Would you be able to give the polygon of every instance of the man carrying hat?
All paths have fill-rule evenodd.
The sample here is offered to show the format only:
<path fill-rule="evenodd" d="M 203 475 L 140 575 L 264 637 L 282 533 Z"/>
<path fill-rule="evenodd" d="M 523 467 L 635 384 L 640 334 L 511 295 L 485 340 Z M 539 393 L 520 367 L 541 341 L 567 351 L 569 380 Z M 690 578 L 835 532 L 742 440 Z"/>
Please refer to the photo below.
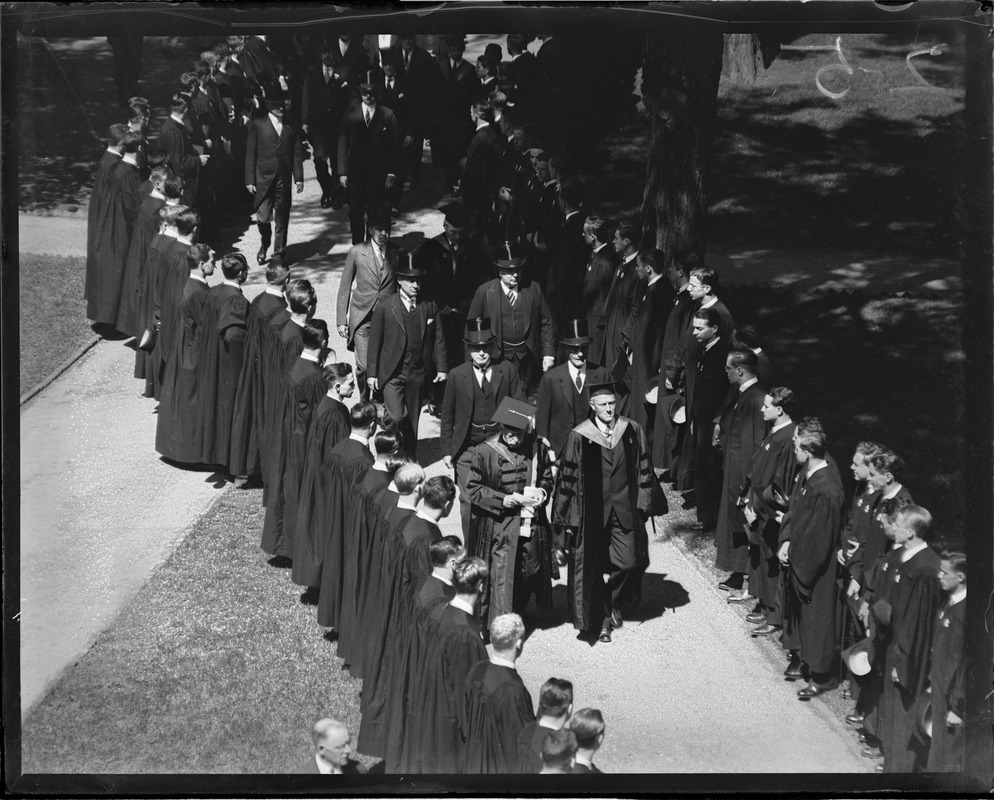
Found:
<path fill-rule="evenodd" d="M 648 539 L 645 529 L 646 520 L 661 510 L 663 499 L 653 474 L 644 433 L 638 423 L 617 414 L 615 383 L 601 383 L 590 387 L 592 418 L 580 423 L 569 435 L 559 459 L 559 474 L 553 513 L 557 525 L 563 527 L 571 543 L 568 593 L 569 614 L 576 628 L 604 642 L 611 642 L 613 628 L 620 628 L 623 620 L 618 603 L 630 581 L 635 580 L 648 565 Z"/>
<path fill-rule="evenodd" d="M 292 179 L 298 194 L 303 191 L 303 168 L 302 150 L 296 126 L 284 120 L 283 100 L 268 98 L 265 102 L 267 114 L 252 121 L 248 128 L 245 161 L 245 181 L 248 191 L 254 196 L 253 208 L 261 238 L 257 259 L 260 264 L 265 263 L 267 249 L 273 242 L 273 255 L 282 257 L 285 251 L 291 202 L 290 184 Z M 271 226 L 275 216 L 275 243 Z"/>
<path fill-rule="evenodd" d="M 549 370 L 554 364 L 554 327 L 549 307 L 541 289 L 535 282 L 522 279 L 525 259 L 521 246 L 508 242 L 495 249 L 491 258 L 498 271 L 499 277 L 479 287 L 474 296 L 469 312 L 469 317 L 489 317 L 496 337 L 495 354 L 498 359 L 508 361 L 516 365 L 523 384 L 523 390 L 526 397 L 534 396 L 541 373 Z"/>
<path fill-rule="evenodd" d="M 395 183 L 399 152 L 398 125 L 393 111 L 377 103 L 379 84 L 372 70 L 366 72 L 360 84 L 361 103 L 349 107 L 342 120 L 338 143 L 338 170 L 342 187 L 346 189 L 352 238 L 352 244 L 363 242 L 366 232 L 366 214 L 372 209 L 381 209 L 385 203 L 387 192 Z"/>
<path fill-rule="evenodd" d="M 462 526 L 464 540 L 468 537 L 470 528 L 470 504 L 466 484 L 475 448 L 498 430 L 492 416 L 505 397 L 520 397 L 519 376 L 514 366 L 508 362 L 492 363 L 492 353 L 495 337 L 490 328 L 490 320 L 485 318 L 467 320 L 463 341 L 469 350 L 470 360 L 453 368 L 446 381 L 441 410 L 441 448 L 445 467 L 454 468 L 455 479 L 459 488 Z"/>
<path fill-rule="evenodd" d="M 448 371 L 443 337 L 436 331 L 437 304 L 433 301 L 420 302 L 419 298 L 421 281 L 426 273 L 416 262 L 415 254 L 401 254 L 395 274 L 399 291 L 378 303 L 373 313 L 369 339 L 367 381 L 371 392 L 382 391 L 385 407 L 393 426 L 400 430 L 416 452 L 418 425 L 428 383 L 444 381 Z"/>
<path fill-rule="evenodd" d="M 532 433 L 536 407 L 507 396 L 492 417 L 501 429 L 475 448 L 466 489 L 474 511 L 466 542 L 468 552 L 489 564 L 489 582 L 479 604 L 480 621 L 486 626 L 500 615 L 513 612 L 522 615 L 533 591 L 539 611 L 551 609 L 552 538 L 544 508 L 553 487 L 551 465 L 545 445 Z"/>

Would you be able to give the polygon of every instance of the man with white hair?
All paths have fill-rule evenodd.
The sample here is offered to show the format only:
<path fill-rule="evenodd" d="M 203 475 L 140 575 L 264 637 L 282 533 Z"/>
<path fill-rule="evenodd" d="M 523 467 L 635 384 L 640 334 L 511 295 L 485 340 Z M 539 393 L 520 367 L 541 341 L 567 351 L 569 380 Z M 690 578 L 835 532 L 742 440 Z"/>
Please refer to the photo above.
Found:
<path fill-rule="evenodd" d="M 366 769 L 359 763 L 350 759 L 352 752 L 350 734 L 345 724 L 334 718 L 327 717 L 317 720 L 311 733 L 315 753 L 290 774 L 312 774 L 335 775 L 366 774 Z"/>

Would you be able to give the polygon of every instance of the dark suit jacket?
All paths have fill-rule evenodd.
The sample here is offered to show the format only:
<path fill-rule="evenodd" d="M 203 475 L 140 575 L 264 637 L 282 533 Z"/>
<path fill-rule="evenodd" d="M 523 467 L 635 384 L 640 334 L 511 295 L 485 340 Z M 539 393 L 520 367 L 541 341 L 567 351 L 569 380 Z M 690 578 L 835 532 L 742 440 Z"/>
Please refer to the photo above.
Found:
<path fill-rule="evenodd" d="M 588 318 L 589 329 L 594 339 L 590 352 L 598 354 L 602 353 L 607 321 L 607 298 L 618 262 L 618 257 L 611 244 L 608 243 L 597 252 L 592 251 L 584 274 L 580 310 L 578 315 Z"/>
<path fill-rule="evenodd" d="M 561 229 L 553 234 L 552 239 L 547 241 L 551 253 L 549 271 L 546 286 L 550 303 L 559 324 L 572 315 L 580 306 L 583 287 L 583 282 L 590 251 L 582 236 L 583 228 L 587 214 L 585 209 L 581 209 L 567 218 L 561 217 Z"/>
<path fill-rule="evenodd" d="M 323 70 L 323 63 L 319 62 L 308 69 L 303 84 L 301 104 L 301 123 L 334 132 L 337 136 L 342 117 L 348 105 L 348 95 L 342 84 L 347 79 L 333 65 L 332 68 L 339 77 L 333 78 L 326 83 Z M 338 143 L 336 138 L 332 144 L 335 149 Z"/>
<path fill-rule="evenodd" d="M 421 47 L 415 45 L 412 50 L 410 62 L 405 69 L 404 60 L 404 52 L 402 48 L 398 48 L 397 54 L 398 58 L 398 74 L 403 73 L 410 88 L 423 96 L 428 87 L 436 76 L 437 68 L 429 53 Z"/>
<path fill-rule="evenodd" d="M 440 79 L 439 93 L 437 97 L 443 124 L 469 125 L 470 121 L 469 108 L 476 98 L 480 84 L 474 68 L 464 59 L 453 73 L 447 54 L 442 54 L 438 60 L 437 75 Z"/>
<path fill-rule="evenodd" d="M 280 177 L 287 192 L 291 183 L 303 183 L 302 152 L 297 128 L 284 118 L 281 134 L 277 134 L 274 126 L 268 115 L 255 119 L 248 125 L 245 161 L 245 184 L 256 186 L 254 205 L 257 209 L 276 177 Z"/>
<path fill-rule="evenodd" d="M 550 311 L 541 289 L 535 282 L 529 282 L 519 286 L 517 302 L 521 303 L 525 318 L 530 320 L 526 343 L 526 347 L 536 359 L 555 356 L 554 327 Z M 469 318 L 488 317 L 497 340 L 494 345 L 495 353 L 503 358 L 504 353 L 504 345 L 501 308 L 501 296 L 503 292 L 500 279 L 496 278 L 478 288 L 469 309 Z"/>
<path fill-rule="evenodd" d="M 501 185 L 503 166 L 503 153 L 506 143 L 495 123 L 481 127 L 474 135 L 468 147 L 461 185 L 461 195 L 468 209 L 472 212 L 481 212 L 492 206 Z"/>
<path fill-rule="evenodd" d="M 441 311 L 449 307 L 466 316 L 477 289 L 490 278 L 490 257 L 478 240 L 467 235 L 455 255 L 456 267 L 453 275 L 453 253 L 451 244 L 443 233 L 425 243 L 423 252 L 430 255 L 428 262 L 429 275 L 424 287 L 426 299 L 436 300 Z"/>
<path fill-rule="evenodd" d="M 358 85 L 364 78 L 364 74 L 369 67 L 369 57 L 360 40 L 351 40 L 343 56 L 337 37 L 331 44 L 330 48 L 332 53 L 333 63 L 337 71 L 341 73 L 349 91 L 352 96 L 358 97 Z"/>
<path fill-rule="evenodd" d="M 590 384 L 610 381 L 611 377 L 608 370 L 596 364 L 588 362 L 586 379 L 582 392 L 578 394 L 570 377 L 568 364 L 556 366 L 543 375 L 538 387 L 537 408 L 535 427 L 538 434 L 550 442 L 551 448 L 558 458 L 571 430 L 589 416 Z"/>
<path fill-rule="evenodd" d="M 399 143 L 402 144 L 405 135 L 415 135 L 414 123 L 420 120 L 421 115 L 416 113 L 415 103 L 420 101 L 409 89 L 406 79 L 401 69 L 394 76 L 392 89 L 387 88 L 387 77 L 382 73 L 378 75 L 377 80 L 380 87 L 378 103 L 393 111 L 397 121 Z"/>
<path fill-rule="evenodd" d="M 466 362 L 454 368 L 448 376 L 441 408 L 441 450 L 443 455 L 457 456 L 468 444 L 474 406 L 474 383 L 475 379 L 472 362 Z M 506 362 L 492 363 L 491 384 L 497 405 L 507 396 L 520 399 L 519 375 L 515 366 Z"/>
<path fill-rule="evenodd" d="M 364 184 L 370 181 L 373 185 L 382 186 L 388 174 L 396 174 L 399 150 L 397 119 L 392 110 L 378 103 L 367 128 L 361 103 L 350 106 L 342 119 L 338 145 L 338 168 L 339 174 L 348 176 L 350 187 L 355 181 Z"/>
<path fill-rule="evenodd" d="M 370 332 L 367 359 L 367 375 L 378 378 L 381 387 L 389 379 L 400 373 L 404 362 L 404 355 L 407 348 L 407 334 L 403 318 L 404 310 L 400 294 L 394 293 L 382 299 L 374 310 Z M 422 335 L 421 354 L 425 364 L 426 375 L 430 378 L 437 372 L 447 372 L 447 362 L 444 345 L 444 338 L 437 330 L 437 305 L 432 301 L 419 302 L 416 311 L 419 315 Z"/>

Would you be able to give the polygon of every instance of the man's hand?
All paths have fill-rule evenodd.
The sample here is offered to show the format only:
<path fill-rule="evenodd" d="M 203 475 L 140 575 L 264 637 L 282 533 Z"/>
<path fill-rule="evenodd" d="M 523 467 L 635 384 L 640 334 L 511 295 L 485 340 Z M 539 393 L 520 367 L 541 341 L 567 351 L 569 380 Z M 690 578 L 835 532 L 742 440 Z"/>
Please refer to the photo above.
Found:
<path fill-rule="evenodd" d="M 857 597 L 860 589 L 860 585 L 855 579 L 851 579 L 849 585 L 847 589 L 847 596 L 853 598 Z"/>
<path fill-rule="evenodd" d="M 782 544 L 778 552 L 778 559 L 782 565 L 786 566 L 789 562 L 789 548 L 790 542 L 788 541 Z"/>
<path fill-rule="evenodd" d="M 891 677 L 892 682 L 898 685 L 900 685 L 898 674 L 896 667 L 892 668 Z"/>
<path fill-rule="evenodd" d="M 393 188 L 396 182 L 396 176 L 391 174 L 387 174 L 385 182 L 385 188 L 389 189 Z"/>
<path fill-rule="evenodd" d="M 520 502 L 514 498 L 512 494 L 506 494 L 503 499 L 502 503 L 504 508 L 511 508 L 520 506 Z"/>
<path fill-rule="evenodd" d="M 542 366 L 543 372 L 546 372 L 554 366 L 554 357 L 543 357 Z"/>
<path fill-rule="evenodd" d="M 378 390 L 378 379 L 373 377 L 367 379 L 367 384 L 370 390 L 374 392 Z"/>
<path fill-rule="evenodd" d="M 346 175 L 341 175 L 339 179 L 340 180 L 340 184 L 343 188 L 347 188 L 348 186 L 348 179 Z"/>
<path fill-rule="evenodd" d="M 713 428 L 712 439 L 712 446 L 719 446 L 720 442 L 720 424 L 715 424 Z"/>
<path fill-rule="evenodd" d="M 347 338 L 348 329 L 346 324 L 337 326 L 337 331 L 340 337 Z"/>
<path fill-rule="evenodd" d="M 296 186 L 296 190 L 297 194 L 302 193 L 304 186 L 303 182 L 298 182 L 294 185 Z"/>
<path fill-rule="evenodd" d="M 753 524 L 757 518 L 757 516 L 751 505 L 746 505 L 743 510 L 744 516 L 749 525 Z"/>
<path fill-rule="evenodd" d="M 199 156 L 199 157 L 201 164 L 202 165 L 206 165 L 210 157 L 210 156 L 206 154 L 203 154 Z"/>
<path fill-rule="evenodd" d="M 504 202 L 510 202 L 511 198 L 511 190 L 507 187 L 501 187 L 499 193 L 499 198 Z"/>
<path fill-rule="evenodd" d="M 403 142 L 403 147 L 410 147 L 413 143 L 413 137 L 409 135 L 405 135 Z"/>
<path fill-rule="evenodd" d="M 213 145 L 213 140 L 211 139 L 205 139 L 205 145 L 208 149 L 212 149 Z"/>
<path fill-rule="evenodd" d="M 666 378 L 665 381 L 665 385 L 668 390 L 673 391 L 674 388 L 670 378 Z"/>
<path fill-rule="evenodd" d="M 433 379 L 433 383 L 437 383 L 442 382 L 447 380 L 447 373 L 441 372 L 436 374 L 435 378 Z"/>
<path fill-rule="evenodd" d="M 777 511 L 774 516 L 775 520 L 777 523 L 781 523 L 784 517 L 784 512 L 782 511 Z"/>
<path fill-rule="evenodd" d="M 302 127 L 302 129 L 305 134 L 309 134 L 309 124 L 305 123 L 303 123 L 301 127 Z"/>
<path fill-rule="evenodd" d="M 846 562 L 846 557 L 844 553 L 842 548 L 839 548 L 836 555 L 838 563 L 844 567 Z"/>
<path fill-rule="evenodd" d="M 453 469 L 452 455 L 445 455 L 442 459 L 443 465 L 448 469 Z"/>
<path fill-rule="evenodd" d="M 868 604 L 865 600 L 859 607 L 857 613 L 863 624 L 864 628 L 869 627 L 869 619 L 870 613 Z"/>
<path fill-rule="evenodd" d="M 254 185 L 247 185 L 246 187 L 250 194 L 254 195 L 256 192 L 256 186 Z"/>
<path fill-rule="evenodd" d="M 950 710 L 947 713 L 946 722 L 947 726 L 953 727 L 957 727 L 963 724 L 962 718 L 957 715 L 954 711 Z"/>

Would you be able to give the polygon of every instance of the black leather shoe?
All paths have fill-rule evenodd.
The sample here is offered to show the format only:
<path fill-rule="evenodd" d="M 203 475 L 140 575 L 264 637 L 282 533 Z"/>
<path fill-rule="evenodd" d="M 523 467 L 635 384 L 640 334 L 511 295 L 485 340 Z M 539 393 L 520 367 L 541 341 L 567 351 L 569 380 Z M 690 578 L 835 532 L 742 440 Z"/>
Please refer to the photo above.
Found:
<path fill-rule="evenodd" d="M 267 248 L 263 246 L 259 250 L 257 254 L 257 261 L 259 265 L 265 264 L 267 260 L 266 251 L 267 253 Z"/>
<path fill-rule="evenodd" d="M 863 723 L 865 719 L 865 715 L 861 714 L 850 714 L 845 717 L 846 724 L 855 725 L 859 725 Z"/>
<path fill-rule="evenodd" d="M 755 598 L 747 594 L 735 594 L 733 595 L 729 595 L 727 599 L 727 604 L 732 604 L 747 603 L 755 599 Z"/>
<path fill-rule="evenodd" d="M 556 564 L 560 567 L 565 567 L 567 564 L 567 559 L 566 555 L 562 549 L 556 548 L 553 553 L 553 557 Z"/>
<path fill-rule="evenodd" d="M 603 626 L 597 639 L 602 642 L 611 642 L 612 638 L 611 627 L 610 621 L 605 621 Z"/>
<path fill-rule="evenodd" d="M 800 661 L 793 658 L 783 674 L 786 679 L 792 681 L 804 678 Z"/>
<path fill-rule="evenodd" d="M 623 625 L 623 618 L 621 613 L 619 609 L 613 609 L 612 611 L 610 623 L 613 628 L 621 628 Z"/>
<path fill-rule="evenodd" d="M 746 622 L 756 625 L 763 625 L 766 621 L 766 614 L 759 612 L 753 612 L 746 615 Z"/>
<path fill-rule="evenodd" d="M 860 750 L 862 756 L 868 759 L 879 759 L 883 758 L 883 753 L 880 748 L 868 745 Z"/>
<path fill-rule="evenodd" d="M 884 764 L 881 763 L 874 766 L 874 768 L 875 772 L 879 773 L 883 773 L 884 771 Z"/>
<path fill-rule="evenodd" d="M 765 624 L 754 628 L 751 632 L 751 636 L 756 637 L 773 635 L 781 630 L 780 626 L 769 624 Z M 785 677 L 787 674 L 785 671 Z"/>
<path fill-rule="evenodd" d="M 836 688 L 837 684 L 831 684 L 821 685 L 810 683 L 798 691 L 797 693 L 799 700 L 809 700 L 814 697 L 816 697 L 834 688 Z"/>

